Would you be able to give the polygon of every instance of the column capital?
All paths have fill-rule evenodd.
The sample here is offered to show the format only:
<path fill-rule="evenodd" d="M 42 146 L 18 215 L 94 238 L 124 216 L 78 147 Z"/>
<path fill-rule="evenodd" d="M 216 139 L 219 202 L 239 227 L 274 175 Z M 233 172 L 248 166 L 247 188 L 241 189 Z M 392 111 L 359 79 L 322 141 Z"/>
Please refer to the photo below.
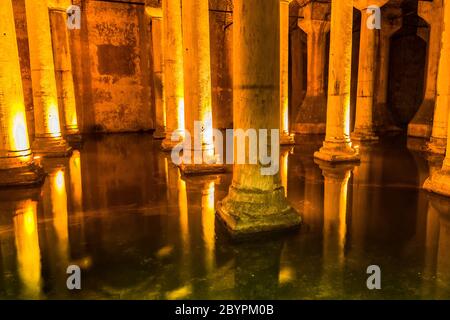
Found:
<path fill-rule="evenodd" d="M 353 3 L 354 7 L 361 11 L 366 9 L 370 6 L 376 6 L 381 8 L 383 6 L 387 3 L 388 3 L 389 0 L 354 0 Z"/>
<path fill-rule="evenodd" d="M 304 4 L 299 10 L 299 16 L 302 16 L 303 18 L 299 20 L 298 25 L 304 32 L 309 33 L 319 29 L 324 32 L 328 32 L 330 27 L 331 11 L 331 2 L 310 2 Z"/>
<path fill-rule="evenodd" d="M 420 0 L 418 4 L 418 15 L 422 18 L 430 25 L 432 25 L 436 23 L 442 23 L 443 1 L 444 0 L 435 0 L 432 2 L 424 1 Z"/>

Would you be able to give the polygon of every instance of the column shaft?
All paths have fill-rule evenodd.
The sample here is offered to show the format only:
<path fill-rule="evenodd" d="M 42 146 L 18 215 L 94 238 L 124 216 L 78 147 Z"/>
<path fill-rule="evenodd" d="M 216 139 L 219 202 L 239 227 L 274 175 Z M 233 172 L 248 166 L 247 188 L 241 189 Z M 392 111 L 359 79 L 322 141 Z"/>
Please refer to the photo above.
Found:
<path fill-rule="evenodd" d="M 41 182 L 43 176 L 41 170 L 33 164 L 33 155 L 31 151 L 28 135 L 25 107 L 18 51 L 12 4 L 11 0 L 6 0 L 1 2 L 0 7 L 0 117 L 0 186 L 31 184 Z"/>
<path fill-rule="evenodd" d="M 323 147 L 319 151 L 315 153 L 315 157 L 323 160 L 332 162 L 353 161 L 358 160 L 359 156 L 357 150 L 352 147 L 350 136 L 350 102 L 352 43 L 353 19 L 353 1 L 332 1 L 330 44 L 329 75 L 327 111 L 326 135 Z"/>
<path fill-rule="evenodd" d="M 32 81 L 35 122 L 35 139 L 33 143 L 33 148 L 35 153 L 46 156 L 64 156 L 70 153 L 71 149 L 61 135 L 61 130 L 58 106 L 58 99 L 55 75 L 50 27 L 49 11 L 46 1 L 39 2 L 34 0 L 25 0 L 30 57 L 30 62 Z"/>
<path fill-rule="evenodd" d="M 279 91 L 280 81 L 280 46 L 272 44 L 279 43 L 280 9 L 279 0 L 235 0 L 234 5 L 234 20 L 233 33 L 234 49 L 233 56 L 234 78 L 233 103 L 234 129 L 279 129 L 280 121 Z M 234 164 L 232 185 L 226 198 L 219 204 L 218 214 L 234 235 L 294 227 L 300 223 L 300 216 L 291 208 L 286 200 L 280 177 L 279 171 L 272 175 L 262 175 L 261 170 L 263 166 L 259 164 Z"/>
<path fill-rule="evenodd" d="M 154 139 L 164 139 L 166 135 L 166 117 L 164 90 L 164 76 L 163 69 L 164 71 L 163 42 L 163 22 L 161 17 L 152 17 L 152 33 L 153 65 L 153 80 L 155 96 L 156 129 L 153 135 Z"/>
<path fill-rule="evenodd" d="M 162 6 L 163 10 L 163 26 L 164 38 L 163 43 L 164 49 L 163 53 L 164 57 L 164 68 L 166 115 L 167 115 L 166 130 L 166 137 L 162 144 L 163 150 L 170 150 L 180 142 L 175 141 L 171 141 L 171 136 L 174 131 L 178 131 L 182 137 L 184 130 L 184 100 L 183 57 L 182 23 L 181 18 L 181 4 L 180 0 L 163 0 Z"/>

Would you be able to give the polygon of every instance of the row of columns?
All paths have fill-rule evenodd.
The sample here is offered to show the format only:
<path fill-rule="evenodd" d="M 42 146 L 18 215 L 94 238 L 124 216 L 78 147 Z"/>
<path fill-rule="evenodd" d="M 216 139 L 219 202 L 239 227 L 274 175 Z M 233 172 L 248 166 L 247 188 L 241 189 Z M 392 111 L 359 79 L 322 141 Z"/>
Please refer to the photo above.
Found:
<path fill-rule="evenodd" d="M 26 123 L 25 108 L 15 27 L 12 0 L 1 1 L 0 8 L 1 15 L 0 30 L 0 44 L 2 48 L 0 62 L 0 128 L 0 186 L 36 184 L 42 182 L 44 174 L 42 169 L 34 164 L 34 156 L 58 157 L 70 154 L 71 148 L 63 136 L 74 136 L 79 141 L 79 132 L 77 119 L 68 32 L 66 26 L 65 11 L 70 5 L 70 1 L 39 2 L 31 0 L 24 0 L 25 4 L 33 95 L 33 104 L 35 123 L 35 137 L 30 149 L 30 142 Z M 60 107 L 65 116 L 60 118 Z M 62 118 L 64 126 L 60 125 Z"/>

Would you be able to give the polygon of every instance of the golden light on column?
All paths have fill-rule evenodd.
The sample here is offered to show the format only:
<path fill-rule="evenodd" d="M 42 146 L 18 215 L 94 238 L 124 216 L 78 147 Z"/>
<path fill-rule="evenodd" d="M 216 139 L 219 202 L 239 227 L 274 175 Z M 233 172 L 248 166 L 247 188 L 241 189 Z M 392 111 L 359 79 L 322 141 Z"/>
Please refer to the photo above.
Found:
<path fill-rule="evenodd" d="M 13 219 L 14 223 L 15 241 L 16 249 L 17 253 L 18 271 L 23 287 L 22 297 L 26 299 L 37 299 L 40 297 L 42 281 L 41 276 L 41 260 L 37 224 L 37 203 L 31 200 L 27 200 L 19 203 L 16 210 L 16 214 Z"/>
<path fill-rule="evenodd" d="M 73 208 L 76 213 L 80 213 L 83 209 L 83 194 L 82 187 L 81 164 L 81 156 L 79 150 L 74 150 L 69 162 L 71 193 Z"/>
<path fill-rule="evenodd" d="M 353 1 L 332 1 L 330 39 L 329 77 L 327 111 L 326 134 L 322 149 L 314 154 L 315 158 L 330 162 L 359 161 L 359 154 L 352 146 L 350 138 L 350 99 L 351 77 L 352 42 L 353 24 Z"/>
<path fill-rule="evenodd" d="M 214 266 L 215 238 L 215 185 L 214 181 L 207 182 L 202 192 L 201 206 L 202 210 L 202 221 L 203 239 L 205 246 L 206 265 L 208 270 L 211 271 Z"/>
<path fill-rule="evenodd" d="M 22 84 L 21 74 L 15 28 L 12 4 L 11 0 L 7 0 L 0 3 L 0 105 L 0 186 L 19 185 L 24 185 L 38 183 L 43 180 L 43 173 L 41 169 L 34 165 L 33 158 L 28 137 L 27 125 Z"/>
<path fill-rule="evenodd" d="M 281 108 L 280 112 L 281 116 L 280 121 L 280 144 L 287 145 L 295 144 L 294 136 L 289 133 L 289 4 L 292 0 L 280 0 L 280 108 Z"/>
<path fill-rule="evenodd" d="M 41 1 L 29 0 L 25 0 L 29 48 L 30 54 L 30 62 L 32 82 L 35 123 L 35 139 L 33 143 L 33 149 L 37 154 L 47 156 L 64 156 L 70 153 L 71 149 L 61 135 L 61 129 L 59 117 L 57 89 L 55 75 L 49 13 L 47 0 Z"/>
<path fill-rule="evenodd" d="M 57 6 L 50 9 L 50 19 L 54 61 L 56 74 L 58 98 L 63 114 L 65 134 L 68 139 L 78 141 L 81 139 L 80 132 L 78 125 L 74 85 L 72 72 L 71 51 L 69 40 L 69 30 L 67 27 L 67 15 L 66 10 L 71 5 L 71 1 L 60 1 L 60 3 L 56 3 Z M 56 127 L 50 130 L 57 130 Z"/>
<path fill-rule="evenodd" d="M 162 4 L 163 20 L 163 48 L 164 70 L 164 81 L 165 85 L 164 90 L 166 109 L 166 137 L 163 141 L 161 146 L 163 150 L 170 151 L 180 141 L 171 141 L 172 132 L 177 131 L 183 138 L 184 126 L 184 85 L 183 54 L 182 24 L 181 15 L 181 0 L 163 0 Z"/>
<path fill-rule="evenodd" d="M 281 153 L 280 168 L 281 179 L 281 183 L 284 188 L 285 192 L 285 196 L 287 196 L 288 192 L 288 163 L 289 153 L 292 151 L 290 150 L 285 150 L 285 151 Z"/>

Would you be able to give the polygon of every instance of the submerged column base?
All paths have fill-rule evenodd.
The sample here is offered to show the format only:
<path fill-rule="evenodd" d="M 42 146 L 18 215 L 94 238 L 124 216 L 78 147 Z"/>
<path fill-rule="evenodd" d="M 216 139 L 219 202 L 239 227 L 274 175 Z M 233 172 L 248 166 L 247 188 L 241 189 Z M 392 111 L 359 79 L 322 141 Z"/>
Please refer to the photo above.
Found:
<path fill-rule="evenodd" d="M 205 164 L 201 163 L 203 164 L 181 164 L 179 167 L 183 175 L 203 175 L 219 173 L 223 173 L 227 170 L 226 169 L 225 165 L 221 164 Z"/>
<path fill-rule="evenodd" d="M 153 138 L 157 140 L 161 140 L 166 138 L 167 135 L 165 131 L 157 129 L 153 132 Z"/>
<path fill-rule="evenodd" d="M 280 145 L 295 145 L 295 138 L 294 134 L 290 134 L 286 132 L 282 132 L 280 135 Z"/>
<path fill-rule="evenodd" d="M 432 137 L 426 146 L 426 151 L 430 153 L 440 154 L 444 154 L 446 153 L 447 139 L 441 138 L 434 138 Z"/>
<path fill-rule="evenodd" d="M 33 163 L 23 167 L 7 169 L 0 169 L 0 187 L 24 186 L 37 185 L 42 184 L 45 178 L 45 173 L 42 167 L 41 167 Z"/>
<path fill-rule="evenodd" d="M 38 156 L 49 157 L 64 157 L 69 156 L 72 152 L 72 147 L 68 144 L 66 140 L 62 138 L 52 138 L 36 137 L 32 145 L 32 149 L 34 154 Z"/>
<path fill-rule="evenodd" d="M 375 132 L 375 131 L 368 129 L 356 129 L 351 135 L 352 140 L 361 141 L 377 141 L 380 139 L 379 138 Z"/>
<path fill-rule="evenodd" d="M 359 162 L 360 160 L 359 150 L 351 146 L 351 143 L 347 142 L 334 142 L 324 141 L 323 146 L 320 150 L 314 153 L 314 157 L 321 160 L 329 162 Z"/>
<path fill-rule="evenodd" d="M 285 197 L 284 188 L 282 187 L 272 191 L 250 190 L 238 189 L 234 187 L 230 187 L 229 194 L 223 201 L 218 202 L 217 215 L 225 224 L 232 236 L 236 237 L 264 232 L 270 232 L 294 228 L 298 227 L 301 222 L 301 218 L 298 212 L 290 206 Z"/>
<path fill-rule="evenodd" d="M 425 182 L 423 187 L 425 190 L 445 196 L 450 197 L 450 168 L 445 168 L 447 169 L 442 169 L 437 172 L 433 173 Z"/>
<path fill-rule="evenodd" d="M 173 148 L 178 145 L 181 141 L 173 141 L 169 139 L 165 138 L 162 142 L 161 145 L 161 149 L 164 151 L 168 152 L 172 151 Z"/>
<path fill-rule="evenodd" d="M 413 137 L 424 138 L 428 138 L 431 136 L 432 130 L 432 124 L 418 123 L 409 123 L 408 128 L 407 135 Z"/>

